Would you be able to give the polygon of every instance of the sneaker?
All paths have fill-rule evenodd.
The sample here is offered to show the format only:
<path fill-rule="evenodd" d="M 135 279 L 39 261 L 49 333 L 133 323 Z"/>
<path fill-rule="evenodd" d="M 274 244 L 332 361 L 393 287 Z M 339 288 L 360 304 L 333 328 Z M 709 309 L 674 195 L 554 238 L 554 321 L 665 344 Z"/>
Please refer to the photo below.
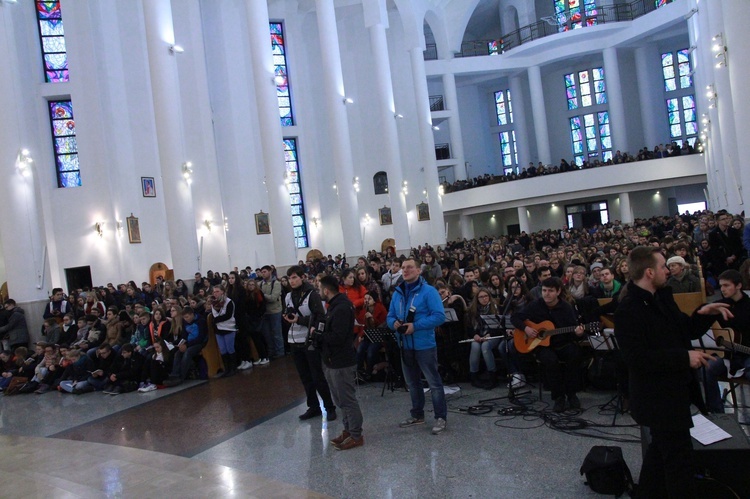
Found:
<path fill-rule="evenodd" d="M 123 390 L 121 386 L 115 386 L 110 393 L 110 395 L 115 396 L 120 394 L 124 391 Z"/>
<path fill-rule="evenodd" d="M 403 428 L 424 424 L 425 422 L 424 418 L 417 418 L 411 417 L 399 423 L 399 427 Z"/>
<path fill-rule="evenodd" d="M 252 362 L 253 365 L 255 366 L 260 365 L 260 364 L 262 360 L 262 359 L 259 358 L 258 360 Z"/>
<path fill-rule="evenodd" d="M 299 419 L 303 421 L 322 416 L 322 412 L 318 407 L 317 409 L 313 408 L 308 408 L 306 412 L 303 414 L 299 416 Z"/>
<path fill-rule="evenodd" d="M 432 429 L 432 434 L 435 435 L 442 433 L 446 428 L 447 423 L 445 419 L 441 418 L 437 418 L 439 419 L 436 419 Z"/>
<path fill-rule="evenodd" d="M 39 394 L 43 394 L 49 391 L 50 390 L 50 386 L 46 384 L 40 384 L 40 385 L 36 391 L 33 393 Z"/>
<path fill-rule="evenodd" d="M 358 447 L 364 445 L 364 438 L 362 435 L 358 440 L 351 436 L 348 436 L 342 443 L 338 445 L 334 445 L 335 450 L 347 450 Z"/>
<path fill-rule="evenodd" d="M 511 384 L 511 388 L 514 389 L 519 389 L 525 386 L 526 382 L 525 375 L 516 373 L 517 374 L 512 374 Z"/>
<path fill-rule="evenodd" d="M 137 390 L 141 393 L 146 393 L 148 392 L 157 390 L 157 386 L 155 384 L 149 383 L 143 386 L 143 387 Z"/>
<path fill-rule="evenodd" d="M 269 364 L 270 361 L 269 358 L 262 358 L 264 359 L 260 359 L 258 363 L 260 365 L 265 365 Z"/>
<path fill-rule="evenodd" d="M 247 361 L 242 361 L 238 367 L 237 365 L 237 369 L 240 370 L 246 370 L 252 367 L 252 363 L 251 363 Z"/>
<path fill-rule="evenodd" d="M 578 410 L 581 408 L 581 404 L 576 394 L 571 394 L 573 395 L 568 395 L 568 404 L 570 409 L 574 410 Z"/>
<path fill-rule="evenodd" d="M 561 396 L 557 398 L 556 397 L 555 402 L 553 408 L 553 412 L 560 413 L 564 412 L 565 410 L 565 396 Z"/>
<path fill-rule="evenodd" d="M 341 434 L 337 437 L 333 439 L 330 440 L 330 442 L 333 446 L 337 447 L 350 436 L 349 432 L 345 430 L 343 430 Z"/>

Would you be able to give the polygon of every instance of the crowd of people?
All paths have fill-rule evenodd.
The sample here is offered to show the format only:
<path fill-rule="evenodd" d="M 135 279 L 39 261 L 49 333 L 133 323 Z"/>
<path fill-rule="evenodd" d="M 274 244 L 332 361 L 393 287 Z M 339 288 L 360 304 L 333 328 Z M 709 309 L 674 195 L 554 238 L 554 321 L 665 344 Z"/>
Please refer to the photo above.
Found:
<path fill-rule="evenodd" d="M 44 313 L 44 339 L 30 353 L 24 313 L 10 298 L 0 319 L 0 335 L 7 346 L 0 355 L 1 369 L 0 387 L 8 394 L 52 391 L 80 394 L 96 391 L 113 394 L 174 386 L 200 371 L 200 353 L 211 335 L 215 337 L 224 365 L 218 376 L 225 377 L 291 354 L 307 396 L 308 406 L 301 421 L 323 416 L 317 396 L 321 396 L 328 421 L 337 419 L 337 408 L 343 412 L 344 432 L 331 442 L 343 451 L 363 444 L 362 415 L 354 394 L 355 384 L 394 369 L 410 389 L 412 408 L 402 428 L 423 424 L 425 399 L 421 377 L 429 384 L 436 419 L 431 431 L 437 435 L 445 429 L 447 416 L 442 379 L 469 380 L 474 387 L 496 388 L 502 367 L 513 390 L 526 383 L 521 361 L 524 354 L 533 354 L 542 367 L 555 412 L 579 409 L 581 341 L 589 322 L 615 309 L 633 280 L 632 253 L 649 247 L 664 260 L 664 283 L 675 293 L 719 290 L 729 305 L 736 308 L 750 286 L 750 232 L 742 216 L 707 212 L 635 220 L 634 224 L 609 223 L 586 229 L 564 229 L 453 241 L 442 247 L 420 246 L 398 257 L 391 247 L 381 253 L 373 250 L 350 265 L 345 254 L 301 261 L 280 276 L 274 265 L 195 275 L 191 290 L 182 280 L 119 284 L 69 292 L 56 288 Z M 396 343 L 383 345 L 364 333 L 374 327 L 395 331 Z M 729 324 L 750 339 L 750 314 L 737 313 Z M 721 373 L 721 366 L 713 363 L 709 371 L 714 381 Z M 723 408 L 712 392 L 711 408 L 718 412 Z M 542 338 L 548 321 L 557 333 Z M 391 366 L 381 356 L 382 347 L 390 351 Z M 609 306 L 599 307 L 599 298 L 613 298 Z"/>
<path fill-rule="evenodd" d="M 585 159 L 578 163 L 574 160 L 568 161 L 562 158 L 559 165 L 544 165 L 541 161 L 535 166 L 531 161 L 528 166 L 521 169 L 516 168 L 506 173 L 498 175 L 488 173 L 468 180 L 457 180 L 451 184 L 446 181 L 441 184 L 443 191 L 447 193 L 499 183 L 541 176 L 626 163 L 698 153 L 702 151 L 702 146 L 698 140 L 694 146 L 687 142 L 684 147 L 675 142 L 666 145 L 662 144 L 657 145 L 651 150 L 644 146 L 635 156 L 625 152 L 617 151 L 604 161 L 597 159 L 590 161 Z"/>

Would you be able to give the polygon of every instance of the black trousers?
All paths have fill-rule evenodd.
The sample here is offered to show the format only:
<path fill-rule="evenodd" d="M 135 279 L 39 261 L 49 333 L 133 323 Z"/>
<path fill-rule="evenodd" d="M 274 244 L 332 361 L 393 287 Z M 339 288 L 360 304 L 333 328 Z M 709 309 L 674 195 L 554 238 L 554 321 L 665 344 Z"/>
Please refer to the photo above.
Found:
<path fill-rule="evenodd" d="M 555 399 L 565 395 L 575 395 L 580 389 L 580 371 L 583 355 L 580 347 L 575 343 L 570 342 L 559 347 L 539 347 L 535 350 L 537 358 L 542 365 L 545 375 L 547 385 L 550 389 L 552 398 Z"/>
<path fill-rule="evenodd" d="M 323 372 L 321 355 L 319 351 L 315 350 L 309 350 L 305 344 L 290 344 L 294 363 L 306 393 L 308 407 L 314 409 L 319 408 L 318 393 L 322 399 L 327 412 L 335 410 L 335 406 L 332 400 L 330 389 Z"/>
<path fill-rule="evenodd" d="M 695 481 L 695 469 L 693 459 L 693 449 L 689 430 L 661 430 L 650 428 L 651 442 L 644 457 L 639 479 L 637 498 L 696 498 Z"/>

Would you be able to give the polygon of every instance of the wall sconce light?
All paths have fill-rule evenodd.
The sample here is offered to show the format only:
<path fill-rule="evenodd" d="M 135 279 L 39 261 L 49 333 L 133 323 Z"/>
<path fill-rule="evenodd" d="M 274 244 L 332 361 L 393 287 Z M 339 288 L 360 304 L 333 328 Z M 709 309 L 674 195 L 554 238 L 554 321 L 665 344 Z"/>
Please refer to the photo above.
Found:
<path fill-rule="evenodd" d="M 228 232 L 229 230 L 228 218 L 226 216 L 224 219 L 224 228 L 225 232 Z"/>
<path fill-rule="evenodd" d="M 369 215 L 369 214 L 366 213 L 363 220 L 365 226 L 369 225 L 372 219 L 371 218 Z"/>
<path fill-rule="evenodd" d="M 206 219 L 205 221 L 204 219 L 203 225 L 207 228 L 208 232 L 211 232 L 212 227 L 212 223 L 210 220 Z"/>
<path fill-rule="evenodd" d="M 424 197 L 429 197 L 428 193 L 426 189 L 423 189 L 422 193 Z"/>
<path fill-rule="evenodd" d="M 408 183 L 405 179 L 402 183 L 402 189 L 401 189 L 404 195 L 407 195 L 408 193 Z"/>
<path fill-rule="evenodd" d="M 188 161 L 188 162 L 183 163 L 182 168 L 182 174 L 188 185 L 192 185 L 192 173 L 193 175 L 192 163 Z"/>
<path fill-rule="evenodd" d="M 332 188 L 336 191 L 338 190 L 337 183 L 335 180 L 332 186 Z"/>
<path fill-rule="evenodd" d="M 17 161 L 17 167 L 22 176 L 27 177 L 31 175 L 31 167 L 33 160 L 28 149 L 21 149 L 18 154 Z"/>
<path fill-rule="evenodd" d="M 94 225 L 94 229 L 96 234 L 101 238 L 103 238 L 104 230 L 104 222 L 102 221 L 96 221 Z"/>
<path fill-rule="evenodd" d="M 432 128 L 432 130 L 437 131 L 441 130 L 440 129 L 439 126 L 433 125 Z"/>
<path fill-rule="evenodd" d="M 405 117 L 401 114 L 399 113 L 395 113 L 397 114 L 394 114 L 394 118 L 397 119 L 402 119 Z"/>
<path fill-rule="evenodd" d="M 697 49 L 697 45 L 691 45 L 688 49 L 688 54 L 690 54 Z"/>
<path fill-rule="evenodd" d="M 174 44 L 169 47 L 170 53 L 174 55 L 175 54 L 182 53 L 184 52 L 184 48 L 182 46 L 175 44 Z"/>
<path fill-rule="evenodd" d="M 344 97 L 342 100 L 343 104 L 345 105 L 349 104 L 353 104 L 354 102 L 354 100 L 348 97 Z"/>
<path fill-rule="evenodd" d="M 353 176 L 352 184 L 355 191 L 356 192 L 358 193 L 360 190 L 359 178 L 360 177 L 356 176 L 354 178 Z"/>
<path fill-rule="evenodd" d="M 445 189 L 443 185 L 441 184 L 438 188 L 438 193 L 440 196 L 444 196 L 445 192 Z"/>
<path fill-rule="evenodd" d="M 723 34 L 719 33 L 712 38 L 713 45 L 712 46 L 712 50 L 715 54 L 714 56 L 716 60 L 715 68 L 727 67 L 727 47 L 723 39 Z"/>
<path fill-rule="evenodd" d="M 311 220 L 315 227 L 317 228 L 319 227 L 320 219 L 317 217 L 312 217 Z"/>
<path fill-rule="evenodd" d="M 718 96 L 716 92 L 713 84 L 706 85 L 706 96 L 710 104 L 708 109 L 715 109 L 717 101 Z"/>

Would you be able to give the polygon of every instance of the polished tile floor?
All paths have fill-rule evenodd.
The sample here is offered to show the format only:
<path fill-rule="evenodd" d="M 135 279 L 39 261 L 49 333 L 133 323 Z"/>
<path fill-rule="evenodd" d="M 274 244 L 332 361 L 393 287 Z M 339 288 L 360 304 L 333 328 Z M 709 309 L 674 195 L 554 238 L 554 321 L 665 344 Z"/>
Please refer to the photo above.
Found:
<path fill-rule="evenodd" d="M 529 404 L 526 414 L 498 415 L 498 411 L 511 406 L 505 398 L 484 403 L 475 416 L 465 410 L 486 398 L 506 396 L 507 389 L 479 390 L 466 385 L 449 399 L 448 430 L 439 436 L 430 435 L 430 412 L 427 424 L 407 429 L 398 428 L 397 423 L 408 415 L 409 397 L 405 391 L 386 392 L 381 398 L 381 384 L 360 385 L 358 395 L 365 418 L 365 447 L 345 452 L 335 451 L 327 441 L 341 431 L 340 420 L 328 423 L 319 418 L 300 423 L 297 416 L 305 411 L 302 390 L 290 358 L 286 358 L 228 379 L 186 383 L 180 387 L 143 394 L 133 393 L 114 397 L 96 393 L 80 396 L 53 394 L 0 397 L 0 496 L 5 497 L 415 497 L 475 497 L 552 498 L 595 497 L 578 472 L 582 461 L 592 445 L 620 445 L 635 477 L 641 463 L 639 432 L 629 415 L 619 415 L 612 427 L 613 411 L 603 407 L 613 394 L 591 390 L 582 393 L 583 413 L 557 420 L 547 412 L 548 392 L 539 403 L 536 389 L 521 398 Z M 586 430 L 571 430 L 585 420 Z M 555 423 L 569 431 L 552 430 Z"/>

